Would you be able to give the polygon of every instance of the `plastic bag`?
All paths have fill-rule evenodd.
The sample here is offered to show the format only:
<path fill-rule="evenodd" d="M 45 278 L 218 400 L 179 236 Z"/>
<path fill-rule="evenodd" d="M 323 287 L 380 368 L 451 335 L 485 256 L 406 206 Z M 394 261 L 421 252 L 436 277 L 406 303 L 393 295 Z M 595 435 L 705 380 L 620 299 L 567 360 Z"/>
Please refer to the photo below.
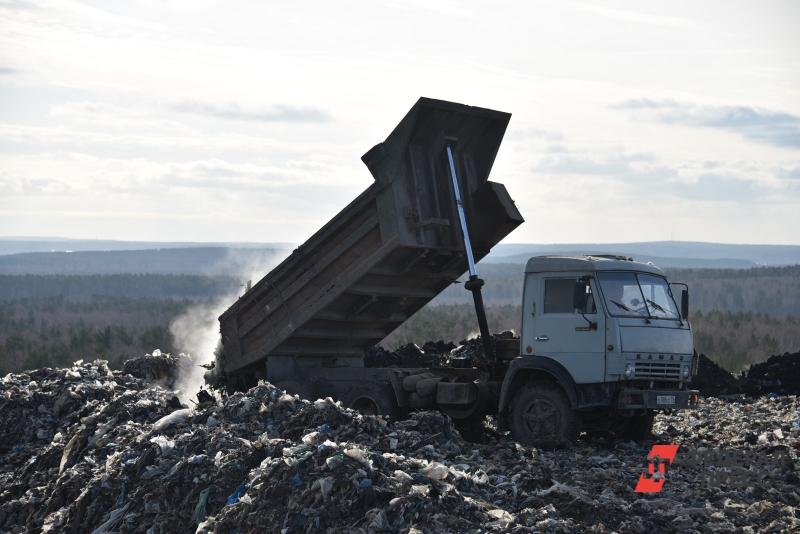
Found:
<path fill-rule="evenodd" d="M 155 444 L 159 447 L 159 456 L 164 457 L 170 456 L 175 453 L 175 441 L 170 440 L 164 436 L 156 436 L 149 441 Z"/>
<path fill-rule="evenodd" d="M 155 422 L 152 427 L 154 431 L 162 430 L 176 424 L 185 422 L 188 417 L 193 413 L 193 409 L 185 409 L 177 410 Z"/>

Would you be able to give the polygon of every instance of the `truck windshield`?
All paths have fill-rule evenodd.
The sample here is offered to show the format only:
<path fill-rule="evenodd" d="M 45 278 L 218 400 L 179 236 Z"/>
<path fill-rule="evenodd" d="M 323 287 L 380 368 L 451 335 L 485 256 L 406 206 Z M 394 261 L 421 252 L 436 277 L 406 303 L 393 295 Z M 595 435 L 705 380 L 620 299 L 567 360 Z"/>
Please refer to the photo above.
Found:
<path fill-rule="evenodd" d="M 676 319 L 680 316 L 677 311 L 675 303 L 668 285 L 665 279 L 651 275 L 640 273 L 637 275 L 641 289 L 644 295 L 645 301 L 651 316 L 661 318 L 671 318 Z"/>
<path fill-rule="evenodd" d="M 597 275 L 606 305 L 611 315 L 618 316 L 639 316 L 661 318 L 672 318 L 677 319 L 679 315 L 667 283 L 663 278 L 642 273 L 624 272 L 604 272 Z"/>

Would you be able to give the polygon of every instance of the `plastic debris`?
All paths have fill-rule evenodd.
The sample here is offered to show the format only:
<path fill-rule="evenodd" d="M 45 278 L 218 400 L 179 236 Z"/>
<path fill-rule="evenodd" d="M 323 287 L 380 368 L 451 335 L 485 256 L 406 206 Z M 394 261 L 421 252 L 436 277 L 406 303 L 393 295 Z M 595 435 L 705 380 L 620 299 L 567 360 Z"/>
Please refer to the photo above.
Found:
<path fill-rule="evenodd" d="M 192 519 L 196 524 L 200 524 L 204 522 L 207 515 L 207 503 L 211 489 L 210 487 L 200 492 L 199 499 L 198 503 L 193 512 Z"/>
<path fill-rule="evenodd" d="M 162 430 L 176 424 L 186 421 L 187 418 L 193 414 L 193 409 L 188 409 L 177 410 L 168 415 L 165 416 L 157 421 L 153 425 L 153 430 Z"/>
<path fill-rule="evenodd" d="M 247 484 L 246 481 L 241 483 L 227 499 L 227 504 L 230 505 L 236 504 L 240 499 L 240 498 L 247 488 Z"/>

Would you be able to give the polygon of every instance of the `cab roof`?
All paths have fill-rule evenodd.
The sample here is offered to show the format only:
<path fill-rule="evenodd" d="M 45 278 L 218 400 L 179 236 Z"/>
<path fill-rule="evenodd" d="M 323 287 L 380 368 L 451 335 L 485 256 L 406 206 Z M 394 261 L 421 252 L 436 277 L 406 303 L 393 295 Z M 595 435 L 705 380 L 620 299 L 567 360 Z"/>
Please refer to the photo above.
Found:
<path fill-rule="evenodd" d="M 660 276 L 665 276 L 663 271 L 651 263 L 641 263 L 622 256 L 602 255 L 568 256 L 539 256 L 530 258 L 527 263 L 525 273 L 558 272 L 571 272 L 621 271 L 634 271 L 650 273 Z"/>

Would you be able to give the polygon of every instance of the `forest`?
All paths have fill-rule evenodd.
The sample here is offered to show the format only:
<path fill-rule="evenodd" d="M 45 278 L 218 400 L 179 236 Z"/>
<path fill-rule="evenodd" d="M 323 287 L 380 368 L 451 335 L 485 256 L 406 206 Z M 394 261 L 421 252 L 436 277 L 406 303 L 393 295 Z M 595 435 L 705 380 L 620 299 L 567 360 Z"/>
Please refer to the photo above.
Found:
<path fill-rule="evenodd" d="M 63 365 L 79 359 L 107 359 L 113 368 L 119 368 L 126 359 L 155 350 L 178 352 L 186 350 L 177 345 L 170 328 L 177 318 L 198 306 L 206 306 L 213 300 L 233 303 L 241 293 L 244 280 L 231 276 L 211 276 L 176 274 L 109 274 L 100 275 L 0 275 L 0 374 L 28 368 Z M 671 280 L 685 282 L 690 286 L 691 321 L 697 349 L 732 371 L 738 371 L 773 354 L 800 350 L 800 266 L 744 269 L 694 269 L 674 270 L 667 273 Z M 460 284 L 455 284 L 382 341 L 383 347 L 394 348 L 404 343 L 443 339 L 457 342 L 477 334 L 477 326 L 469 292 Z M 517 264 L 488 264 L 479 267 L 486 284 L 484 292 L 490 328 L 493 332 L 519 329 L 521 314 L 520 303 L 524 266 Z"/>
<path fill-rule="evenodd" d="M 98 296 L 86 301 L 72 301 L 62 297 L 41 297 L 0 301 L 0 374 L 19 370 L 68 365 L 77 360 L 107 359 L 112 368 L 119 369 L 125 360 L 148 353 L 157 347 L 167 351 L 174 350 L 174 340 L 169 327 L 174 320 L 198 301 L 188 299 L 176 300 L 171 298 Z"/>

